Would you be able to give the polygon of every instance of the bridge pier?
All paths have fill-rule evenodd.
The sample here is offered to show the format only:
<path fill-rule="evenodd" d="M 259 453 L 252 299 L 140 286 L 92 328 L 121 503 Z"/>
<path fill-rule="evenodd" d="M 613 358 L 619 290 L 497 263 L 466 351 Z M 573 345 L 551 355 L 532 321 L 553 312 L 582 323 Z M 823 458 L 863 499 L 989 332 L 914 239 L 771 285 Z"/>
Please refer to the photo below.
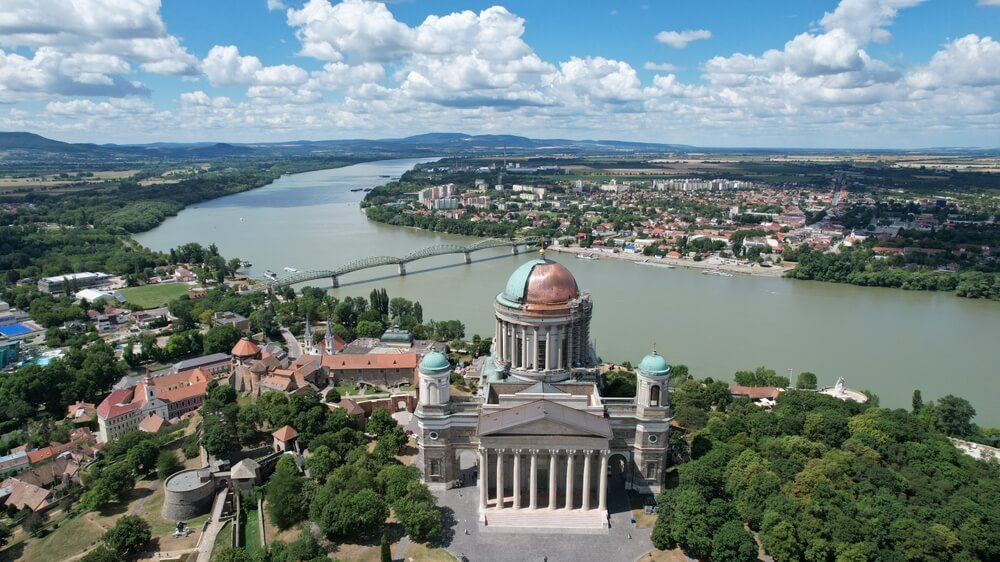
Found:
<path fill-rule="evenodd" d="M 398 265 L 399 275 L 401 276 L 405 276 L 406 274 L 405 264 L 401 263 L 399 264 Z"/>
<path fill-rule="evenodd" d="M 466 264 L 471 264 L 472 262 L 471 255 L 469 252 L 465 252 L 464 255 Z"/>
<path fill-rule="evenodd" d="M 511 254 L 514 255 L 518 255 L 519 253 L 518 247 L 516 244 L 511 247 Z"/>
<path fill-rule="evenodd" d="M 337 276 L 333 276 L 331 277 L 332 283 L 332 287 L 335 288 L 339 288 L 339 281 Z"/>

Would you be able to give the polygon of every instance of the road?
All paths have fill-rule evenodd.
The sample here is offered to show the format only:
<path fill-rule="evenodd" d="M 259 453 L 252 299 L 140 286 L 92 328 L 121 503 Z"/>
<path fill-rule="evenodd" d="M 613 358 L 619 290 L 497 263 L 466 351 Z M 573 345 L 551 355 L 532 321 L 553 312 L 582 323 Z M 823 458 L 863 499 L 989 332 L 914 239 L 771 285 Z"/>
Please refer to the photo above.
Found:
<path fill-rule="evenodd" d="M 296 339 L 286 328 L 282 328 L 281 333 L 286 342 L 288 350 L 288 355 L 290 359 L 296 359 L 302 355 L 302 351 L 300 343 Z"/>

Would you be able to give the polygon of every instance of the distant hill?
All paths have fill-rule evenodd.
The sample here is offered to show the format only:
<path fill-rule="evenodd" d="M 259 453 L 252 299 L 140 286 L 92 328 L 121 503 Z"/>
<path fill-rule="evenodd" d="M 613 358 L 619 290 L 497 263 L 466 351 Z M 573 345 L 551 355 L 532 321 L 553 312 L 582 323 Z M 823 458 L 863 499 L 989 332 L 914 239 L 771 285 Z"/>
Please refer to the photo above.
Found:
<path fill-rule="evenodd" d="M 190 160 L 295 157 L 394 157 L 484 155 L 555 154 L 567 153 L 582 154 L 686 153 L 693 152 L 718 154 L 811 153 L 923 153 L 989 155 L 1000 154 L 998 149 L 956 148 L 941 148 L 930 150 L 828 150 L 775 148 L 771 149 L 707 148 L 688 145 L 606 140 L 536 139 L 514 135 L 474 135 L 452 132 L 435 132 L 400 138 L 297 141 L 266 143 L 214 143 L 210 142 L 182 143 L 165 142 L 131 145 L 103 144 L 73 144 L 50 139 L 28 132 L 0 132 L 0 150 L 10 155 L 16 153 L 26 160 L 44 154 L 64 154 L 63 161 L 105 161 L 112 159 L 131 162 L 146 161 L 186 161 Z"/>
<path fill-rule="evenodd" d="M 54 140 L 29 132 L 0 132 L 0 150 L 37 150 L 61 152 L 78 152 L 92 149 L 96 146 L 91 144 L 77 145 Z"/>

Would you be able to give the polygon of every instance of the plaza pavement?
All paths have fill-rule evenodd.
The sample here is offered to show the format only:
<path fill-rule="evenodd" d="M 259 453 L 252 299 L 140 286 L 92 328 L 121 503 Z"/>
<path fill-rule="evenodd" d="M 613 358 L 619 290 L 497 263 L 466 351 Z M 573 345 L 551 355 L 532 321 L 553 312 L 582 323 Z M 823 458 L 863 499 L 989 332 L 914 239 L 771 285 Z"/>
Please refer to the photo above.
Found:
<path fill-rule="evenodd" d="M 478 488 L 474 484 L 437 493 L 440 507 L 445 510 L 445 535 L 442 545 L 461 561 L 478 562 L 525 562 L 529 561 L 566 562 L 632 562 L 652 548 L 650 540 L 651 529 L 638 529 L 630 523 L 631 515 L 622 489 L 608 490 L 608 506 L 611 513 L 611 524 L 608 534 L 581 535 L 577 534 L 547 534 L 492 531 L 480 534 L 477 511 Z"/>

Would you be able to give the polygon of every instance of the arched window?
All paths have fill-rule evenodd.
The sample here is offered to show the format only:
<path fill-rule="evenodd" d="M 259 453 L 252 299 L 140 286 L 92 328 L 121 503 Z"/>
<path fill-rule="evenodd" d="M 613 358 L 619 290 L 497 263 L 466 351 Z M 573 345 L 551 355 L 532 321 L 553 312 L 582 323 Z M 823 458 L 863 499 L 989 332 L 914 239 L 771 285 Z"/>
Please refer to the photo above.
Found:
<path fill-rule="evenodd" d="M 659 406 L 660 398 L 660 385 L 653 385 L 650 389 L 650 397 L 649 402 L 650 406 Z"/>
<path fill-rule="evenodd" d="M 428 392 L 428 404 L 434 405 L 439 403 L 439 389 L 437 383 L 430 383 L 427 388 Z"/>

